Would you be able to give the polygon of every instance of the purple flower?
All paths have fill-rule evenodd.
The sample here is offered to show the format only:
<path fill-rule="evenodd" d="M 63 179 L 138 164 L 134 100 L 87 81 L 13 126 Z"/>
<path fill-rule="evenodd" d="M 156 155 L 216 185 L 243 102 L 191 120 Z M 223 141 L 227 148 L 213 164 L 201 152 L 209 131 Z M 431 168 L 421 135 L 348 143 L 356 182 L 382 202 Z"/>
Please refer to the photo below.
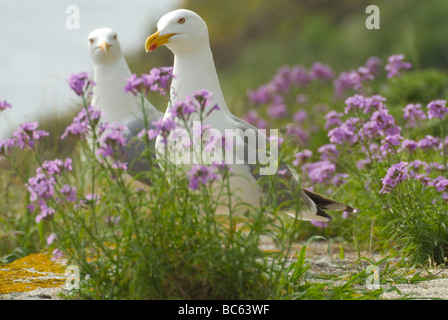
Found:
<path fill-rule="evenodd" d="M 176 115 L 177 117 L 181 119 L 188 120 L 190 117 L 190 115 L 198 111 L 194 103 L 193 103 L 189 100 L 185 100 L 183 101 L 176 101 L 173 105 L 170 110 L 171 113 Z"/>
<path fill-rule="evenodd" d="M 141 139 L 145 134 L 146 134 L 149 140 L 153 140 L 154 139 L 158 136 L 160 132 L 162 132 L 162 136 L 166 139 L 169 133 L 170 132 L 176 128 L 176 122 L 171 118 L 166 118 L 164 121 L 163 117 L 155 121 L 150 122 L 157 128 L 153 129 L 149 129 L 149 130 L 144 129 L 138 133 L 137 137 Z"/>
<path fill-rule="evenodd" d="M 36 217 L 36 222 L 39 222 L 46 217 L 53 214 L 55 210 L 48 206 L 48 201 L 55 198 L 57 183 L 56 177 L 60 176 L 63 170 L 71 171 L 72 167 L 71 165 L 72 161 L 69 157 L 63 161 L 59 159 L 53 160 L 48 160 L 43 163 L 42 166 L 36 169 L 36 175 L 29 178 L 26 187 L 30 194 L 30 198 L 31 206 L 28 208 L 33 212 L 36 204 L 40 208 L 40 212 Z M 67 200 L 71 201 L 75 201 L 76 189 L 70 187 L 65 184 L 59 191 L 66 196 Z"/>
<path fill-rule="evenodd" d="M 306 110 L 298 110 L 293 116 L 293 120 L 299 124 L 301 124 L 307 119 L 308 115 Z"/>
<path fill-rule="evenodd" d="M 82 72 L 78 74 L 74 74 L 70 75 L 69 79 L 67 79 L 67 82 L 72 90 L 78 95 L 81 96 L 85 94 L 85 92 L 89 86 L 89 85 L 94 84 L 93 82 L 88 79 L 90 75 L 86 72 Z"/>
<path fill-rule="evenodd" d="M 419 140 L 417 144 L 418 148 L 425 150 L 434 148 L 438 148 L 438 147 L 440 143 L 440 138 L 431 136 L 432 135 L 427 135 L 426 137 L 420 140 Z"/>
<path fill-rule="evenodd" d="M 389 168 L 385 177 L 381 179 L 383 187 L 380 191 L 380 193 L 390 193 L 392 190 L 394 188 L 403 181 L 409 178 L 410 176 L 408 170 L 408 163 L 406 162 L 401 162 L 393 165 Z"/>
<path fill-rule="evenodd" d="M 63 170 L 72 171 L 72 160 L 71 158 L 67 158 L 63 161 L 59 159 L 52 160 L 48 160 L 44 161 L 40 169 L 37 170 L 42 170 L 53 176 L 59 176 L 61 175 Z"/>
<path fill-rule="evenodd" d="M 321 155 L 320 158 L 323 160 L 331 160 L 335 158 L 339 155 L 339 153 L 335 144 L 325 144 L 318 148 L 318 152 L 322 154 Z"/>
<path fill-rule="evenodd" d="M 372 80 L 374 79 L 374 75 L 371 73 L 369 68 L 364 66 L 362 66 L 357 69 L 357 72 L 360 78 L 360 81 L 363 82 L 367 81 Z"/>
<path fill-rule="evenodd" d="M 370 57 L 367 61 L 365 65 L 360 67 L 356 70 L 351 70 L 347 72 L 343 72 L 334 80 L 335 94 L 337 96 L 342 96 L 342 94 L 346 89 L 350 89 L 355 91 L 361 89 L 364 82 L 369 81 L 374 79 L 374 75 L 378 73 L 381 62 L 380 58 L 374 57 Z"/>
<path fill-rule="evenodd" d="M 432 179 L 428 177 L 424 174 L 418 174 L 413 177 L 413 179 L 417 180 L 421 182 L 423 186 L 427 186 L 432 184 Z"/>
<path fill-rule="evenodd" d="M 358 160 L 356 164 L 357 169 L 362 170 L 366 165 L 371 163 L 372 162 L 371 159 L 360 159 L 362 160 Z"/>
<path fill-rule="evenodd" d="M 173 118 L 169 117 L 165 118 L 161 117 L 157 121 L 151 122 L 157 127 L 154 129 L 152 129 L 148 131 L 148 138 L 152 139 L 160 135 L 165 146 L 166 146 L 168 142 L 167 138 L 172 130 L 176 129 L 177 125 Z"/>
<path fill-rule="evenodd" d="M 0 99 L 0 112 L 8 108 L 12 108 L 11 105 L 12 104 L 9 104 L 6 100 L 2 101 Z"/>
<path fill-rule="evenodd" d="M 319 221 L 311 220 L 310 223 L 315 226 L 320 228 L 324 228 L 328 227 L 329 223 L 324 221 Z"/>
<path fill-rule="evenodd" d="M 37 201 L 40 208 L 40 213 L 36 216 L 35 220 L 37 224 L 38 223 L 44 219 L 54 214 L 55 210 L 52 208 L 47 206 L 46 202 L 43 200 L 41 199 Z"/>
<path fill-rule="evenodd" d="M 432 101 L 427 105 L 428 111 L 428 119 L 437 118 L 443 119 L 444 115 L 448 113 L 448 109 L 446 106 L 446 101 L 444 100 L 434 100 L 436 101 Z"/>
<path fill-rule="evenodd" d="M 279 149 L 280 149 L 284 140 L 283 138 L 275 135 L 272 135 L 268 137 L 268 140 L 271 142 L 276 142 L 277 145 Z"/>
<path fill-rule="evenodd" d="M 311 81 L 311 77 L 307 72 L 305 67 L 296 65 L 298 66 L 293 66 L 290 70 L 289 78 L 291 83 L 298 86 L 302 87 L 306 87 L 310 82 Z"/>
<path fill-rule="evenodd" d="M 336 144 L 342 144 L 346 143 L 353 144 L 358 141 L 358 136 L 356 132 L 357 130 L 355 124 L 360 120 L 357 118 L 350 118 L 341 125 L 329 131 L 328 136 L 330 138 L 330 142 Z"/>
<path fill-rule="evenodd" d="M 393 55 L 388 58 L 388 63 L 385 68 L 386 71 L 388 71 L 387 78 L 391 78 L 400 75 L 400 71 L 410 69 L 412 66 L 412 64 L 407 62 L 403 62 L 404 56 L 403 54 L 396 54 L 398 55 Z"/>
<path fill-rule="evenodd" d="M 399 150 L 398 151 L 400 152 L 405 150 L 411 153 L 415 151 L 417 149 L 418 145 L 418 143 L 412 140 L 406 139 L 404 139 Z"/>
<path fill-rule="evenodd" d="M 309 138 L 309 134 L 299 126 L 292 123 L 286 126 L 286 129 L 285 136 L 289 138 L 296 139 L 300 142 L 298 143 L 305 143 Z"/>
<path fill-rule="evenodd" d="M 341 96 L 343 92 L 347 89 L 351 89 L 356 91 L 362 87 L 361 78 L 361 77 L 357 71 L 353 70 L 352 71 L 346 72 L 341 73 L 334 81 L 335 93 L 336 96 Z"/>
<path fill-rule="evenodd" d="M 33 203 L 41 199 L 47 200 L 53 197 L 55 189 L 54 186 L 56 182 L 55 178 L 51 176 L 49 177 L 41 171 L 38 171 L 34 177 L 30 177 L 26 183 L 27 189 L 30 193 L 30 199 Z"/>
<path fill-rule="evenodd" d="M 69 201 L 70 202 L 75 202 L 77 199 L 76 195 L 77 191 L 77 189 L 76 188 L 66 184 L 59 190 L 61 194 L 65 195 L 65 200 Z"/>
<path fill-rule="evenodd" d="M 85 195 L 85 199 L 88 201 L 93 202 L 96 204 L 98 204 L 101 198 L 101 196 L 97 194 L 93 193 L 90 193 Z"/>
<path fill-rule="evenodd" d="M 205 117 L 208 117 L 212 112 L 216 110 L 220 110 L 219 106 L 216 104 L 212 106 L 211 105 L 210 103 L 212 98 L 213 93 L 207 90 L 200 90 L 198 91 L 193 93 L 192 97 L 188 97 L 186 98 L 186 102 L 190 104 L 195 106 L 197 112 L 201 114 Z"/>
<path fill-rule="evenodd" d="M 14 132 L 13 134 L 15 145 L 22 150 L 25 148 L 33 149 L 35 145 L 36 141 L 37 141 L 44 137 L 49 135 L 49 133 L 43 130 L 36 130 L 38 127 L 38 122 L 31 122 L 20 125 L 18 131 Z"/>
<path fill-rule="evenodd" d="M 10 150 L 11 148 L 15 147 L 16 143 L 15 139 L 11 138 L 3 140 L 0 140 L 0 155 L 2 155 L 7 154 Z"/>
<path fill-rule="evenodd" d="M 436 179 L 434 179 L 433 185 L 439 193 L 440 192 L 445 191 L 445 190 L 448 185 L 448 179 L 447 179 L 443 177 L 439 177 L 436 181 Z"/>
<path fill-rule="evenodd" d="M 416 127 L 418 122 L 422 120 L 426 119 L 426 115 L 422 109 L 420 108 L 422 108 L 421 104 L 408 104 L 403 110 L 403 118 L 407 120 L 408 120 L 407 127 Z"/>
<path fill-rule="evenodd" d="M 375 130 L 381 134 L 384 135 L 393 135 L 397 134 L 401 131 L 400 127 L 396 126 L 393 116 L 388 113 L 387 109 L 382 109 L 384 110 L 379 110 L 374 112 L 371 117 L 371 122 L 373 122 L 374 126 L 376 126 Z"/>
<path fill-rule="evenodd" d="M 340 173 L 336 173 L 332 179 L 331 180 L 331 185 L 335 186 L 337 187 L 346 183 L 346 179 L 350 176 L 348 174 Z"/>
<path fill-rule="evenodd" d="M 298 167 L 301 164 L 306 160 L 310 158 L 312 155 L 312 151 L 311 151 L 307 149 L 302 152 L 299 152 L 295 154 L 295 160 L 293 161 L 293 165 Z"/>
<path fill-rule="evenodd" d="M 416 176 L 421 166 L 425 171 L 429 172 L 429 164 L 423 161 L 419 160 L 414 160 L 409 163 L 408 168 L 411 169 L 410 173 L 412 177 Z"/>
<path fill-rule="evenodd" d="M 200 139 L 205 136 L 208 136 L 208 130 L 212 129 L 211 128 L 211 126 L 206 124 L 202 124 L 198 125 L 194 125 L 193 128 L 192 132 L 193 134 L 193 139 Z M 213 135 L 209 138 L 213 137 L 212 141 L 209 140 L 208 143 L 209 142 L 205 148 L 207 151 L 211 151 L 212 148 L 213 150 L 213 145 L 218 142 L 216 141 L 215 140 L 215 136 L 214 138 Z"/>
<path fill-rule="evenodd" d="M 282 118 L 288 115 L 288 110 L 281 97 L 278 98 L 274 103 L 267 108 L 267 112 L 270 117 L 275 119 Z"/>
<path fill-rule="evenodd" d="M 49 246 L 50 245 L 54 242 L 53 241 L 57 239 L 57 235 L 54 233 L 51 234 L 47 237 L 46 242 Z"/>
<path fill-rule="evenodd" d="M 311 82 L 311 77 L 303 66 L 297 66 L 291 67 L 287 66 L 283 66 L 278 69 L 276 73 L 269 82 L 260 86 L 255 90 L 249 90 L 247 94 L 251 103 L 258 106 L 262 105 L 269 102 L 273 101 L 277 95 L 285 93 L 290 89 L 291 84 L 303 87 L 307 86 Z"/>
<path fill-rule="evenodd" d="M 169 132 L 175 129 L 177 125 L 175 121 L 174 120 L 170 118 L 165 118 L 167 119 L 163 119 L 160 124 L 157 121 L 156 123 L 157 127 L 162 133 L 165 132 Z"/>
<path fill-rule="evenodd" d="M 269 85 L 273 86 L 274 90 L 279 93 L 283 93 L 288 92 L 291 81 L 290 80 L 290 67 L 286 66 L 283 66 L 277 70 L 277 72 L 271 80 Z"/>
<path fill-rule="evenodd" d="M 129 92 L 135 95 L 137 95 L 142 89 L 143 80 L 135 75 L 137 74 L 132 74 L 131 77 L 130 77 L 126 79 L 126 83 L 124 88 L 124 92 L 127 93 Z"/>
<path fill-rule="evenodd" d="M 158 130 L 152 129 L 148 129 L 150 130 L 142 129 L 137 135 L 138 138 L 141 139 L 143 138 L 146 133 L 148 139 L 151 140 L 155 139 L 158 135 Z"/>
<path fill-rule="evenodd" d="M 351 216 L 351 212 L 345 211 L 343 211 L 342 216 L 343 219 L 346 219 Z"/>
<path fill-rule="evenodd" d="M 365 154 L 368 154 L 372 161 L 374 159 L 380 162 L 384 161 L 384 160 L 388 153 L 389 152 L 381 150 L 380 146 L 375 142 L 371 142 L 368 147 L 368 152 L 365 147 L 366 146 L 363 146 L 361 147 Z"/>
<path fill-rule="evenodd" d="M 78 115 L 74 118 L 72 123 L 67 127 L 61 137 L 61 139 L 65 139 L 68 136 L 77 136 L 83 138 L 85 137 L 89 130 L 89 123 L 91 127 L 95 127 L 99 120 L 101 116 L 101 111 L 90 105 L 86 108 L 82 108 Z"/>
<path fill-rule="evenodd" d="M 249 110 L 249 111 L 246 115 L 244 119 L 248 123 L 253 125 L 256 126 L 257 122 L 259 119 L 259 115 L 257 111 L 252 109 L 253 110 Z"/>
<path fill-rule="evenodd" d="M 332 79 L 334 75 L 332 69 L 327 65 L 320 62 L 316 62 L 311 66 L 310 75 L 312 79 L 314 79 L 327 80 Z"/>
<path fill-rule="evenodd" d="M 274 93 L 274 88 L 268 84 L 265 84 L 260 86 L 257 90 L 249 90 L 247 93 L 248 96 L 250 101 L 255 105 L 262 105 L 270 101 L 271 98 Z"/>
<path fill-rule="evenodd" d="M 303 171 L 307 173 L 307 177 L 310 179 L 311 183 L 325 183 L 330 184 L 336 169 L 335 165 L 329 161 L 325 160 L 321 160 L 313 163 L 307 163 L 303 165 Z"/>
<path fill-rule="evenodd" d="M 334 126 L 338 126 L 342 124 L 341 118 L 343 115 L 343 114 L 333 110 L 329 112 L 328 112 L 325 117 L 326 121 L 325 125 L 325 129 L 329 130 L 328 129 Z"/>
<path fill-rule="evenodd" d="M 363 111 L 364 111 L 365 103 L 365 97 L 361 95 L 353 95 L 355 96 L 350 97 L 345 100 L 345 104 L 348 106 L 344 109 L 345 114 L 348 114 L 350 110 L 360 109 Z"/>
<path fill-rule="evenodd" d="M 444 171 L 445 170 L 445 166 L 442 164 L 437 163 L 437 162 L 434 161 L 429 163 L 430 168 L 433 169 L 440 171 Z"/>
<path fill-rule="evenodd" d="M 200 184 L 205 185 L 218 179 L 218 177 L 215 173 L 213 167 L 209 166 L 205 166 L 198 164 L 194 165 L 193 165 L 192 169 L 187 173 L 187 176 L 189 180 L 189 188 L 193 190 L 195 190 L 199 189 L 200 185 Z"/>
<path fill-rule="evenodd" d="M 267 122 L 259 116 L 258 112 L 254 110 L 250 110 L 246 116 L 245 119 L 249 124 L 251 124 L 260 129 L 267 129 Z"/>
<path fill-rule="evenodd" d="M 56 248 L 52 252 L 52 256 L 51 260 L 54 261 L 56 261 L 62 258 L 64 255 L 62 251 Z"/>
<path fill-rule="evenodd" d="M 124 154 L 124 148 L 126 145 L 126 140 L 123 133 L 127 130 L 127 127 L 123 125 L 114 123 L 106 123 L 101 125 L 99 133 L 99 137 L 97 141 L 100 147 L 96 150 L 96 154 L 100 156 L 100 162 L 102 162 L 103 158 L 112 158 L 118 154 Z M 126 169 L 126 164 L 118 161 L 114 163 L 113 162 L 112 167 L 117 168 Z"/>
<path fill-rule="evenodd" d="M 158 68 L 152 68 L 149 74 L 142 74 L 141 78 L 143 85 L 146 89 L 146 95 L 150 91 L 157 92 L 163 96 L 165 96 L 169 90 L 171 81 L 174 77 L 173 72 L 173 67 L 162 67 Z"/>
<path fill-rule="evenodd" d="M 398 134 L 393 134 L 395 135 L 389 135 L 387 136 L 381 141 L 382 145 L 379 150 L 391 152 L 396 148 L 393 147 L 400 145 L 400 140 L 404 140 L 402 136 Z"/>
<path fill-rule="evenodd" d="M 365 97 L 361 95 L 355 95 L 345 100 L 347 107 L 345 108 L 345 112 L 347 115 L 349 111 L 357 109 L 361 110 L 365 114 L 369 113 L 373 110 L 377 111 L 380 110 L 386 110 L 386 107 L 383 102 L 387 99 L 379 95 L 375 95 L 371 97 Z"/>
<path fill-rule="evenodd" d="M 365 98 L 365 106 L 366 110 L 363 112 L 368 113 L 369 113 L 373 111 L 387 110 L 387 106 L 383 103 L 386 101 L 386 98 L 380 95 L 373 95 L 373 96 Z"/>
<path fill-rule="evenodd" d="M 370 73 L 374 75 L 378 74 L 380 70 L 379 66 L 380 66 L 382 62 L 381 59 L 375 56 L 371 56 L 373 57 L 368 58 L 365 65 L 369 70 Z"/>

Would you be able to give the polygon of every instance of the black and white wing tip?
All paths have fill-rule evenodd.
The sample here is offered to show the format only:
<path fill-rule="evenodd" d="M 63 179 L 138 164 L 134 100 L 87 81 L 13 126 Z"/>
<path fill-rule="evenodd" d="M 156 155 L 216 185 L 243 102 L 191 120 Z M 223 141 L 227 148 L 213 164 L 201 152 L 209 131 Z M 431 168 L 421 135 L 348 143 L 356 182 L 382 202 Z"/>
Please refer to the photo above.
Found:
<path fill-rule="evenodd" d="M 316 215 L 322 217 L 329 219 L 327 220 L 332 220 L 332 217 L 323 210 L 325 209 L 329 210 L 344 211 L 349 213 L 353 213 L 355 214 L 359 212 L 359 210 L 351 207 L 347 205 L 336 201 L 331 199 L 326 198 L 316 193 L 310 191 L 306 189 L 302 189 L 304 195 L 315 205 L 317 210 Z"/>

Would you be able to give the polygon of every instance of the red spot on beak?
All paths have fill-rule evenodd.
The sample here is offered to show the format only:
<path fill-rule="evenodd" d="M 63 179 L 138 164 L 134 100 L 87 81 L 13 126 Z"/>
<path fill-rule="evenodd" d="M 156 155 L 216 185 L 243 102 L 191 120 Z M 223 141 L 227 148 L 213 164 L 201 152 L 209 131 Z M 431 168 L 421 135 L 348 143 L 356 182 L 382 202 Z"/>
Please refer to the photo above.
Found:
<path fill-rule="evenodd" d="M 157 43 L 153 43 L 153 45 L 152 43 L 149 49 L 149 51 L 155 51 L 153 50 L 157 49 L 158 46 Z"/>

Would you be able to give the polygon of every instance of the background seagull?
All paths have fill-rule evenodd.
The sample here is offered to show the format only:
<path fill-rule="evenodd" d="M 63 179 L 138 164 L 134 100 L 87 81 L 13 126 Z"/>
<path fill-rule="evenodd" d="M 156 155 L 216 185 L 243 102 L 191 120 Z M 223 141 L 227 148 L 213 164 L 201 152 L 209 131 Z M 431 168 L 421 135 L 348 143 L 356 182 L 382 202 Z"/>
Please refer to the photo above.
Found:
<path fill-rule="evenodd" d="M 95 85 L 93 89 L 92 104 L 102 112 L 101 122 L 110 124 L 114 123 L 123 125 L 127 128 L 124 133 L 127 143 L 125 150 L 125 155 L 123 160 L 127 162 L 130 172 L 142 172 L 150 169 L 149 164 L 139 158 L 146 146 L 143 142 L 133 138 L 145 127 L 144 117 L 146 116 L 149 124 L 148 129 L 154 129 L 152 122 L 161 118 L 164 114 L 159 111 L 150 103 L 144 98 L 144 114 L 141 105 L 141 99 L 130 93 L 125 93 L 124 88 L 126 84 L 126 79 L 130 78 L 132 75 L 127 63 L 122 53 L 117 34 L 115 31 L 109 28 L 99 28 L 90 32 L 88 36 L 88 47 L 91 59 L 93 63 L 93 81 Z"/>
<path fill-rule="evenodd" d="M 174 77 L 170 96 L 172 105 L 176 100 L 182 101 L 192 94 L 201 90 L 207 90 L 212 93 L 210 108 L 217 104 L 219 108 L 204 119 L 203 123 L 223 133 L 225 129 L 257 130 L 253 126 L 233 115 L 227 107 L 221 88 L 215 66 L 210 46 L 207 25 L 200 16 L 190 10 L 180 9 L 168 13 L 160 18 L 157 24 L 158 31 L 146 39 L 145 48 L 148 53 L 164 45 L 174 53 L 174 62 L 173 71 Z M 307 206 L 302 206 L 298 215 L 292 212 L 285 212 L 302 220 L 328 221 L 332 218 L 323 210 L 325 209 L 356 212 L 356 210 L 346 205 L 327 198 L 299 187 L 299 175 L 289 165 L 286 172 L 296 183 L 296 188 L 292 189 L 293 196 L 297 201 L 301 201 Z M 260 177 L 255 173 L 252 166 L 245 164 L 230 164 L 233 174 L 230 181 L 231 188 L 237 198 L 246 203 L 253 206 L 259 206 L 261 197 L 266 196 L 262 187 L 257 181 Z M 172 118 L 168 108 L 163 117 Z M 249 148 L 256 149 L 256 146 L 245 146 Z"/>

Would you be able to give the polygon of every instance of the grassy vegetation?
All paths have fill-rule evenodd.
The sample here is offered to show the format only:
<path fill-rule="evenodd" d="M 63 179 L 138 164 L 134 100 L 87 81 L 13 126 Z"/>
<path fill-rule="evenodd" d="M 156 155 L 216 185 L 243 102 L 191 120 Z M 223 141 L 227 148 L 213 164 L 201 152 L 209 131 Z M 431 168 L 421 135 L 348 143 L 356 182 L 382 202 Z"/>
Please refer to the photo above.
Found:
<path fill-rule="evenodd" d="M 216 211 L 221 199 L 211 195 L 217 187 L 224 195 L 232 191 L 226 188 L 230 172 L 199 186 L 197 191 L 190 184 L 192 177 L 163 159 L 154 159 L 149 148 L 142 155 L 142 160 L 152 163 L 155 169 L 132 176 L 115 163 L 121 153 L 119 144 L 114 144 L 114 157 L 101 159 L 97 152 L 101 147 L 101 133 L 91 136 L 96 147 L 92 150 L 84 138 L 67 137 L 63 141 L 74 147 L 69 165 L 62 156 L 56 171 L 46 161 L 52 160 L 44 142 L 54 145 L 48 136 L 22 150 L 9 148 L 2 149 L 11 169 L 2 171 L 2 224 L 4 228 L 1 254 L 5 263 L 28 253 L 46 249 L 57 256 L 62 254 L 81 269 L 83 282 L 75 297 L 99 299 L 375 299 L 391 286 L 369 291 L 364 287 L 369 275 L 362 261 L 382 267 L 382 283 L 419 280 L 418 273 L 410 280 L 408 271 L 399 271 L 396 264 L 390 263 L 388 255 L 398 256 L 403 266 L 428 263 L 444 263 L 447 253 L 446 224 L 446 201 L 435 188 L 423 185 L 418 179 L 407 178 L 387 193 L 380 193 L 383 179 L 391 166 L 402 160 L 446 163 L 445 149 L 418 150 L 413 154 L 396 149 L 379 157 L 370 154 L 370 162 L 360 169 L 356 164 L 366 157 L 365 143 L 369 142 L 383 145 L 384 133 L 352 143 L 334 144 L 339 155 L 331 158 L 335 170 L 313 181 L 314 174 L 308 165 L 322 161 L 320 147 L 331 139 L 325 117 L 331 110 L 320 103 L 334 99 L 332 82 L 324 79 L 314 79 L 305 86 L 292 85 L 282 93 L 288 112 L 304 111 L 307 116 L 300 127 L 306 138 L 299 138 L 285 129 L 281 152 L 283 160 L 292 164 L 305 147 L 309 147 L 314 155 L 297 165 L 303 169 L 303 185 L 358 208 L 361 214 L 346 217 L 336 216 L 332 222 L 322 226 L 294 220 L 280 213 L 284 203 L 276 203 L 280 190 L 268 188 L 267 202 L 259 208 L 254 208 L 243 215 L 221 215 Z M 434 93 L 445 94 L 447 77 L 443 72 L 417 72 L 386 80 L 383 74 L 361 89 L 367 92 L 381 91 L 387 99 L 395 100 L 396 125 L 402 125 L 402 134 L 417 140 L 430 133 L 436 136 L 446 120 L 425 119 L 419 127 L 405 127 L 408 121 L 399 117 L 401 103 L 427 101 L 427 90 L 413 90 L 410 98 L 401 87 L 425 88 L 424 80 L 430 83 Z M 323 239 L 336 239 L 344 249 L 358 251 L 358 271 L 339 276 L 322 276 L 311 282 L 306 254 L 307 243 Z M 40 192 L 44 206 L 25 190 L 24 184 L 33 185 L 32 179 L 40 166 L 45 174 L 45 179 L 54 178 L 52 193 Z M 270 127 L 288 128 L 291 124 L 286 116 L 267 117 L 273 105 L 261 103 L 253 108 Z M 350 104 L 341 99 L 339 105 L 342 126 L 352 111 L 359 117 L 358 123 L 367 123 L 372 115 L 356 109 L 343 111 Z M 380 261 L 368 260 L 361 252 L 383 252 L 386 258 Z M 277 246 L 275 251 L 262 251 L 262 241 L 267 238 Z M 36 219 L 48 206 L 55 210 L 37 223 Z M 299 252 L 292 249 L 295 242 L 304 244 Z M 267 183 L 275 183 L 282 176 L 268 177 Z M 294 99 L 298 94 L 307 96 L 304 101 Z M 136 180 L 151 181 L 151 185 L 143 185 Z M 312 113 L 320 105 L 323 114 Z M 91 126 L 99 126 L 90 114 Z M 48 245 L 49 235 L 57 239 Z M 234 204 L 229 204 L 230 213 L 235 211 Z M 428 175 L 428 179 L 437 177 L 437 172 Z M 52 133 L 60 138 L 62 131 Z M 345 93 L 349 96 L 353 93 L 348 88 Z M 89 105 L 83 97 L 84 109 Z"/>

